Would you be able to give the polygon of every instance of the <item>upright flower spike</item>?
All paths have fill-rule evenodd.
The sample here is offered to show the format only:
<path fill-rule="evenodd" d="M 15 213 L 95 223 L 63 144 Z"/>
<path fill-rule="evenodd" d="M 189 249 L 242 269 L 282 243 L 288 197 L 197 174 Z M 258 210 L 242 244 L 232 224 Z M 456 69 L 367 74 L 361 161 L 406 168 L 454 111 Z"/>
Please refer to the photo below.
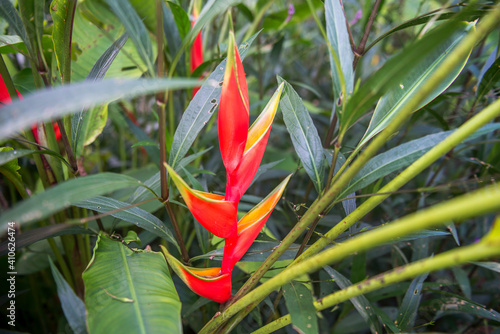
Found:
<path fill-rule="evenodd" d="M 185 266 L 169 253 L 164 246 L 160 246 L 165 257 L 170 266 L 174 271 L 192 291 L 203 297 L 210 299 L 219 303 L 223 303 L 229 299 L 231 295 L 231 274 L 229 273 L 221 274 L 220 268 L 194 268 Z"/>
<path fill-rule="evenodd" d="M 249 123 L 249 105 L 248 92 L 245 74 L 233 33 L 231 31 L 229 40 L 227 61 L 219 105 L 218 122 L 219 144 L 224 165 L 228 173 L 232 173 L 239 165 L 244 152 L 247 140 L 247 131 Z"/>
<path fill-rule="evenodd" d="M 281 182 L 269 195 L 243 217 L 240 220 L 237 225 L 237 234 L 235 237 L 227 238 L 225 242 L 223 258 L 221 271 L 224 273 L 228 273 L 232 272 L 234 266 L 243 256 L 249 248 L 261 230 L 281 197 L 284 190 L 291 176 L 290 174 L 286 179 Z"/>
<path fill-rule="evenodd" d="M 277 89 L 263 111 L 249 129 L 245 149 L 240 163 L 236 169 L 231 173 L 227 172 L 226 200 L 234 201 L 238 202 L 242 196 L 246 191 L 251 183 L 259 167 L 267 144 L 273 122 L 279 103 L 280 98 L 284 87 L 284 82 Z"/>
<path fill-rule="evenodd" d="M 237 202 L 231 201 L 227 201 L 224 196 L 200 191 L 190 188 L 174 170 L 167 164 L 165 164 L 169 174 L 177 187 L 186 204 L 193 215 L 205 228 L 218 237 L 225 238 L 236 235 L 237 207 Z"/>

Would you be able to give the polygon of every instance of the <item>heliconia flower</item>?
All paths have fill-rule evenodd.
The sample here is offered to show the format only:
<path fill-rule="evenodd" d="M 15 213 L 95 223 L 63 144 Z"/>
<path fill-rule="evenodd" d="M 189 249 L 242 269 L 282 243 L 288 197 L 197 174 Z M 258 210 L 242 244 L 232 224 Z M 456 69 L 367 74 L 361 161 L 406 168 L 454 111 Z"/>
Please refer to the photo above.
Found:
<path fill-rule="evenodd" d="M 240 163 L 242 157 L 246 146 L 249 121 L 249 103 L 246 79 L 243 67 L 235 41 L 234 34 L 231 32 L 229 40 L 227 61 L 219 106 L 218 119 L 218 124 L 219 142 L 223 163 L 228 173 L 233 173 Z"/>
<path fill-rule="evenodd" d="M 2 76 L 0 74 L 0 106 L 12 103 L 12 100 Z M 31 128 L 33 134 L 35 139 L 36 143 L 40 144 L 39 140 L 38 131 L 37 125 L 33 125 Z M 56 138 L 56 140 L 60 140 L 61 136 L 58 124 L 54 123 L 53 125 Z M 16 90 L 17 94 L 20 99 L 22 99 L 22 95 Z"/>
<path fill-rule="evenodd" d="M 225 238 L 236 235 L 237 209 L 237 202 L 231 201 L 227 201 L 224 196 L 200 191 L 190 188 L 180 176 L 167 164 L 165 164 L 169 174 L 177 187 L 186 204 L 193 215 L 205 228 L 218 237 Z"/>
<path fill-rule="evenodd" d="M 199 268 L 187 267 L 170 254 L 164 246 L 160 246 L 165 257 L 170 266 L 174 271 L 192 291 L 203 297 L 210 299 L 219 303 L 222 303 L 228 300 L 231 296 L 231 273 L 226 273 L 222 274 L 220 270 L 222 268 Z"/>
<path fill-rule="evenodd" d="M 240 163 L 233 172 L 227 172 L 226 200 L 235 201 L 239 201 L 242 196 L 246 191 L 251 183 L 259 167 L 267 144 L 273 122 L 279 103 L 284 84 L 283 82 L 277 89 L 263 111 L 252 125 L 248 131 L 247 139 L 244 151 Z"/>
<path fill-rule="evenodd" d="M 194 41 L 192 45 L 191 52 L 191 73 L 193 73 L 197 67 L 203 63 L 203 50 L 202 35 L 200 31 Z M 193 27 L 199 15 L 199 10 L 195 4 L 193 7 L 193 20 L 191 26 Z M 193 98 L 200 88 L 196 87 L 197 88 L 193 88 Z"/>
<path fill-rule="evenodd" d="M 263 200 L 243 217 L 240 220 L 237 224 L 237 235 L 226 239 L 224 249 L 222 265 L 221 269 L 222 273 L 227 273 L 231 272 L 234 266 L 244 255 L 256 238 L 281 197 L 284 190 L 291 176 L 290 175 L 284 180 Z"/>

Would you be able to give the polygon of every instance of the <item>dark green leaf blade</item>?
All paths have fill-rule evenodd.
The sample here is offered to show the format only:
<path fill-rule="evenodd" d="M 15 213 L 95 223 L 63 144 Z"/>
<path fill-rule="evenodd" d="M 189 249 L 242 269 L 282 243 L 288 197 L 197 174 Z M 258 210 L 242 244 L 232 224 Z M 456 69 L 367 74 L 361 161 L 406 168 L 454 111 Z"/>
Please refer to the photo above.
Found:
<path fill-rule="evenodd" d="M 372 333 L 383 333 L 378 317 L 374 311 L 372 306 L 368 299 L 362 295 L 361 296 L 350 298 L 351 302 L 361 316 L 370 327 Z M 337 271 L 332 268 L 328 266 L 325 266 L 324 269 L 335 281 L 339 288 L 344 289 L 352 285 L 352 283 L 345 277 Z"/>
<path fill-rule="evenodd" d="M 142 60 L 147 66 L 150 76 L 154 76 L 155 73 L 153 64 L 154 58 L 152 44 L 148 30 L 134 8 L 128 0 L 106 0 L 106 2 L 114 13 L 120 20 L 134 44 Z"/>
<path fill-rule="evenodd" d="M 310 334 L 318 333 L 318 322 L 315 308 L 313 302 L 313 298 L 311 292 L 304 284 L 294 281 L 286 284 L 282 287 L 286 305 L 291 317 L 293 327 L 296 328 L 299 333 Z"/>
<path fill-rule="evenodd" d="M 408 166 L 429 150 L 434 146 L 443 140 L 453 132 L 453 130 L 428 135 L 423 137 L 403 144 L 393 148 L 376 156 L 366 164 L 352 181 L 348 187 L 342 191 L 338 198 L 342 198 L 351 193 L 363 188 L 367 185 L 401 168 Z M 500 128 L 500 123 L 492 123 L 481 128 L 468 138 L 467 141 L 471 140 Z"/>
<path fill-rule="evenodd" d="M 102 173 L 73 179 L 57 185 L 22 202 L 0 215 L 0 228 L 5 231 L 8 221 L 14 221 L 21 225 L 29 223 L 46 218 L 50 215 L 81 201 L 100 195 L 124 188 L 142 186 L 141 182 L 134 178 L 122 174 L 106 173 Z"/>
<path fill-rule="evenodd" d="M 278 79 L 279 83 L 285 82 L 284 91 L 280 101 L 280 107 L 282 111 L 285 124 L 292 140 L 293 145 L 307 173 L 313 182 L 318 193 L 322 191 L 324 174 L 324 160 L 323 147 L 316 128 L 311 118 L 307 109 L 304 105 L 301 99 L 290 84 L 279 77 Z"/>
<path fill-rule="evenodd" d="M 82 275 L 85 285 L 85 304 L 88 312 L 87 321 L 89 332 L 94 333 L 113 333 L 117 332 L 130 333 L 182 333 L 181 314 L 181 304 L 169 273 L 169 269 L 162 254 L 154 252 L 137 250 L 135 252 L 121 243 L 101 234 L 98 239 L 90 265 Z"/>
<path fill-rule="evenodd" d="M 166 240 L 176 247 L 179 247 L 172 233 L 163 223 L 160 219 L 148 212 L 138 207 L 132 207 L 110 214 L 114 217 L 134 224 Z M 129 203 L 123 202 L 112 198 L 101 196 L 97 196 L 74 204 L 76 206 L 103 213 L 116 210 L 132 205 Z"/>
<path fill-rule="evenodd" d="M 398 312 L 398 316 L 396 322 L 399 329 L 403 332 L 410 328 L 412 328 L 416 317 L 422 295 L 421 295 L 423 283 L 429 274 L 425 274 L 417 277 L 413 280 L 404 297 Z"/>
<path fill-rule="evenodd" d="M 25 231 L 21 234 L 16 237 L 16 249 L 19 250 L 32 244 L 39 241 L 50 238 L 63 235 L 80 234 L 92 234 L 96 233 L 92 231 L 73 224 L 57 224 L 53 225 L 49 225 Z M 6 241 L 0 244 L 0 256 L 7 255 L 8 251 L 8 245 L 9 243 L 7 239 Z"/>
<path fill-rule="evenodd" d="M 32 47 L 27 34 L 26 30 L 18 13 L 15 9 L 10 0 L 0 0 L 0 16 L 4 18 L 17 35 L 20 36 L 23 41 L 24 42 L 29 54 L 33 55 Z"/>
<path fill-rule="evenodd" d="M 463 27 L 462 22 L 456 21 L 452 21 L 442 25 L 427 34 L 422 38 L 408 46 L 398 54 L 390 59 L 374 74 L 366 80 L 347 102 L 345 110 L 339 115 L 340 119 L 341 128 L 344 132 L 371 107 L 375 101 L 385 93 L 392 86 L 399 83 L 400 79 L 405 76 L 405 71 L 421 58 L 425 57 L 457 31 Z"/>
<path fill-rule="evenodd" d="M 97 82 L 84 82 L 60 86 L 50 89 L 40 90 L 29 95 L 24 98 L 2 108 L 0 115 L 0 139 L 5 138 L 34 124 L 42 121 L 46 121 L 85 109 L 100 104 L 108 103 L 118 99 L 130 98 L 168 89 L 177 89 L 192 88 L 198 84 L 196 80 L 188 79 L 146 79 L 128 80 L 110 79 Z"/>
<path fill-rule="evenodd" d="M 333 50 L 330 50 L 330 59 L 332 74 L 334 96 L 336 99 L 340 98 L 343 94 L 348 95 L 352 94 L 354 82 L 353 64 L 354 56 L 349 39 L 346 20 L 342 6 L 341 1 L 337 0 L 327 0 L 325 3 L 325 13 L 327 36 L 330 44 Z M 332 55 L 332 51 L 336 54 Z"/>
<path fill-rule="evenodd" d="M 175 132 L 169 156 L 169 165 L 175 170 L 176 166 L 188 151 L 195 140 L 199 133 L 208 122 L 212 116 L 219 103 L 226 63 L 224 59 L 216 68 L 205 81 L 186 109 Z M 243 60 L 250 46 L 257 36 L 257 33 L 239 47 L 240 56 Z"/>
<path fill-rule="evenodd" d="M 87 333 L 86 322 L 86 310 L 83 301 L 77 296 L 49 257 L 49 261 L 53 277 L 56 283 L 58 296 L 65 316 L 70 326 L 74 333 L 79 334 Z"/>
<path fill-rule="evenodd" d="M 500 57 L 498 57 L 492 65 L 488 69 L 483 76 L 480 82 L 479 81 L 479 86 L 477 92 L 477 100 L 481 99 L 485 95 L 493 88 L 500 79 Z"/>
<path fill-rule="evenodd" d="M 414 63 L 409 71 L 405 71 L 405 74 L 398 83 L 393 84 L 379 101 L 373 115 L 368 128 L 359 143 L 358 148 L 363 146 L 374 136 L 385 128 L 396 116 L 410 98 L 413 95 L 423 86 L 432 75 L 434 70 L 440 66 L 445 60 L 449 58 L 457 44 L 466 36 L 468 30 L 473 29 L 474 24 L 469 24 L 463 23 L 463 28 L 457 31 L 446 40 L 436 47 L 428 54 L 422 57 Z M 417 109 L 419 109 L 427 104 L 449 87 L 463 69 L 469 57 L 470 52 L 456 67 L 450 70 L 448 75 L 439 85 L 435 90 L 422 101 Z"/>

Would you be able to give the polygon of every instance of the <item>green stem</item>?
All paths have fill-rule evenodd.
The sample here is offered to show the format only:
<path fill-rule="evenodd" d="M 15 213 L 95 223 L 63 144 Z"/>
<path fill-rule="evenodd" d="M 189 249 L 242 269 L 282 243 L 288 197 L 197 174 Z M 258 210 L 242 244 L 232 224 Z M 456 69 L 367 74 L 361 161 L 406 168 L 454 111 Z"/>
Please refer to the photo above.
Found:
<path fill-rule="evenodd" d="M 500 100 L 497 100 L 461 126 L 449 136 L 430 150 L 402 172 L 386 185 L 378 191 L 376 195 L 371 197 L 364 202 L 355 210 L 343 220 L 341 224 L 338 224 L 334 227 L 322 238 L 308 248 L 297 260 L 297 263 L 308 257 L 319 252 L 342 233 L 382 202 L 388 197 L 424 170 L 483 126 L 487 124 L 500 115 Z"/>
<path fill-rule="evenodd" d="M 498 236 L 494 238 L 486 237 L 479 243 L 453 250 L 403 266 L 394 269 L 365 280 L 329 295 L 313 303 L 318 312 L 319 311 L 332 307 L 355 297 L 377 290 L 395 283 L 401 282 L 418 276 L 426 273 L 451 267 L 500 255 L 500 240 Z M 252 334 L 259 334 L 270 333 L 291 323 L 291 319 L 290 315 L 286 315 L 261 328 Z M 496 226 L 500 226 L 500 222 L 497 218 Z"/>
<path fill-rule="evenodd" d="M 323 196 L 315 201 L 294 228 L 289 233 L 278 247 L 263 263 L 245 284 L 236 295 L 234 301 L 240 298 L 253 288 L 260 279 L 272 265 L 300 235 L 304 229 L 312 223 L 330 204 L 340 192 L 360 170 L 392 136 L 407 119 L 408 117 L 418 106 L 447 76 L 449 72 L 449 68 L 452 68 L 461 61 L 462 57 L 468 54 L 474 45 L 488 34 L 497 25 L 500 20 L 500 5 L 497 8 L 484 17 L 478 25 L 476 30 L 472 30 L 462 41 L 443 63 L 440 67 L 435 70 L 429 81 L 416 93 L 411 98 L 401 111 L 395 118 L 367 147 L 358 157 L 347 171 L 340 175 L 340 171 L 337 173 L 338 179 Z"/>
<path fill-rule="evenodd" d="M 318 270 L 324 266 L 336 263 L 352 255 L 393 241 L 398 238 L 412 234 L 421 230 L 445 224 L 450 221 L 462 221 L 474 217 L 500 211 L 500 182 L 492 185 L 433 206 L 425 210 L 414 213 L 348 240 L 303 261 L 292 267 L 288 267 L 280 273 L 253 290 L 234 303 L 220 315 L 207 324 L 200 333 L 210 333 L 222 323 L 243 309 L 248 310 L 252 306 L 283 285 L 302 275 L 308 274 Z"/>

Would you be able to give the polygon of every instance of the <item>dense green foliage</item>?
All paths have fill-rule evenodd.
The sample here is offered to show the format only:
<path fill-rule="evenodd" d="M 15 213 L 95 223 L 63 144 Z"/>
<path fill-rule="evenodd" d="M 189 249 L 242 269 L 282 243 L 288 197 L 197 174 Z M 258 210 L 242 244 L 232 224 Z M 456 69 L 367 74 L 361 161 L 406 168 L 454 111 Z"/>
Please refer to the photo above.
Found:
<path fill-rule="evenodd" d="M 500 333 L 500 101 L 500 5 L 495 1 L 474 1 L 469 4 L 431 0 L 294 0 L 78 0 L 0 0 L 0 73 L 6 88 L 0 87 L 0 271 L 15 272 L 15 296 L 10 296 L 8 283 L 1 286 L 2 328 L 14 332 L 45 333 L 192 333 L 268 333 L 272 331 L 314 333 L 398 333 L 403 332 Z M 209 233 L 194 219 L 166 172 L 165 161 L 194 189 L 224 195 L 226 179 L 217 136 L 217 114 L 226 64 L 229 31 L 234 31 L 248 81 L 250 124 L 260 114 L 281 82 L 284 88 L 262 163 L 251 185 L 239 203 L 238 218 L 246 214 L 293 172 L 282 197 L 254 244 L 232 271 L 232 299 L 219 305 L 192 292 L 169 267 L 160 246 L 182 261 L 196 268 L 221 267 L 224 240 Z M 191 55 L 197 52 L 192 43 L 201 35 L 204 61 L 191 72 Z M 15 301 L 14 319 L 7 307 Z M 193 10 L 200 12 L 193 23 Z"/>

